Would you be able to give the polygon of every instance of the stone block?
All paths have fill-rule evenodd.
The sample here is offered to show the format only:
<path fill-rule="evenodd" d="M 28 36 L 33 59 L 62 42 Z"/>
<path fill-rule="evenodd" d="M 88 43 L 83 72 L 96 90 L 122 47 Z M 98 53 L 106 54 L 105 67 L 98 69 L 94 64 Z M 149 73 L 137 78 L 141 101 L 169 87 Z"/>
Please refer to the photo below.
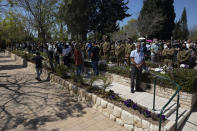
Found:
<path fill-rule="evenodd" d="M 92 97 L 92 102 L 94 106 L 96 104 L 97 96 L 93 94 Z"/>
<path fill-rule="evenodd" d="M 103 109 L 107 108 L 107 106 L 108 102 L 102 99 L 101 102 L 101 106 Z"/>
<path fill-rule="evenodd" d="M 96 102 L 96 106 L 100 106 L 101 102 L 101 98 L 97 97 Z"/>
<path fill-rule="evenodd" d="M 83 98 L 85 98 L 86 94 L 86 91 L 83 89 L 79 88 L 78 93 L 79 96 Z"/>
<path fill-rule="evenodd" d="M 125 124 L 132 125 L 133 125 L 133 115 L 132 114 L 128 112 L 123 110 L 121 114 L 121 118 Z"/>
<path fill-rule="evenodd" d="M 122 110 L 122 109 L 116 106 L 114 106 L 114 109 L 112 114 L 118 118 L 120 118 Z"/>
<path fill-rule="evenodd" d="M 72 87 L 72 90 L 74 94 L 78 94 L 78 86 L 77 88 L 74 84 Z"/>
<path fill-rule="evenodd" d="M 146 121 L 147 120 L 142 120 L 142 128 L 145 129 L 149 129 L 150 127 L 150 122 Z"/>
<path fill-rule="evenodd" d="M 134 129 L 133 125 L 124 124 L 124 127 L 129 131 L 133 131 Z"/>
<path fill-rule="evenodd" d="M 114 105 L 110 103 L 107 104 L 107 109 L 108 109 L 110 114 L 112 114 L 114 109 Z"/>
<path fill-rule="evenodd" d="M 110 114 L 110 120 L 111 120 L 115 121 L 116 119 L 116 117 L 114 115 Z"/>
<path fill-rule="evenodd" d="M 150 131 L 158 131 L 159 129 L 160 128 L 156 125 L 152 124 L 150 126 Z"/>
<path fill-rule="evenodd" d="M 143 129 L 141 128 L 139 128 L 135 126 L 134 131 L 143 131 Z M 151 129 L 151 131 L 152 131 L 152 130 Z"/>
<path fill-rule="evenodd" d="M 124 123 L 121 119 L 117 118 L 116 119 L 116 123 L 117 123 L 121 126 L 125 125 L 124 124 Z"/>
<path fill-rule="evenodd" d="M 142 127 L 142 121 L 138 116 L 134 115 L 134 126 L 140 128 Z"/>
<path fill-rule="evenodd" d="M 86 91 L 86 101 L 91 102 L 92 102 L 92 94 L 91 93 L 87 93 Z"/>

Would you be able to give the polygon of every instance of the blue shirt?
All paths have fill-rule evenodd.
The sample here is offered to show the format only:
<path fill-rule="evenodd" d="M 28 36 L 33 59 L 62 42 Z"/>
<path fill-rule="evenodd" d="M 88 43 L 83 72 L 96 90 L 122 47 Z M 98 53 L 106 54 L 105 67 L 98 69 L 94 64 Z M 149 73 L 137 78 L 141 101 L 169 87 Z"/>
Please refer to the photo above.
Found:
<path fill-rule="evenodd" d="M 153 52 L 151 51 L 151 56 L 157 55 L 155 53 L 157 53 L 159 51 L 159 46 L 157 44 L 153 44 L 151 45 L 151 50 L 155 51 Z M 154 53 L 154 52 L 156 52 Z"/>
<path fill-rule="evenodd" d="M 144 60 L 144 53 L 141 51 L 137 52 L 139 51 L 135 50 L 131 52 L 130 56 L 132 59 L 133 57 L 136 64 L 141 64 Z"/>

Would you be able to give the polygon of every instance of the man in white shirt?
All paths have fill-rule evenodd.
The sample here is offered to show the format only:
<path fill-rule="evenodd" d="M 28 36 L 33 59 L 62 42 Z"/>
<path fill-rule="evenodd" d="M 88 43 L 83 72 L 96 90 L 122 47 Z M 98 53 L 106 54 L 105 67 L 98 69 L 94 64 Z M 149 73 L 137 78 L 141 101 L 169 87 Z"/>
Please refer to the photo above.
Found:
<path fill-rule="evenodd" d="M 140 50 L 141 46 L 140 42 L 137 42 L 136 45 L 136 50 L 133 50 L 130 55 L 132 65 L 131 63 L 131 93 L 134 93 L 134 78 L 136 78 L 136 91 L 141 91 L 140 86 L 141 79 L 142 69 L 143 64 L 144 66 L 145 60 L 144 53 Z"/>

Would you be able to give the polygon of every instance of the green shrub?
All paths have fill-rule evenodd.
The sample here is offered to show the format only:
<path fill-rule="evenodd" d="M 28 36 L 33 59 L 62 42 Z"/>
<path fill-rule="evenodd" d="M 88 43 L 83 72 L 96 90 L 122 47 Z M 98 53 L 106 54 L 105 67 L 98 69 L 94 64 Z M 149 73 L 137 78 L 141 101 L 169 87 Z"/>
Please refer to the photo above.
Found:
<path fill-rule="evenodd" d="M 67 76 L 68 68 L 63 65 L 59 65 L 55 67 L 56 74 L 61 77 L 64 78 L 68 77 Z"/>
<path fill-rule="evenodd" d="M 108 70 L 107 69 L 107 64 L 101 63 L 99 66 L 99 70 L 104 71 Z"/>
<path fill-rule="evenodd" d="M 107 86 L 108 88 L 110 84 L 111 86 L 111 81 L 108 80 L 107 77 L 103 76 L 99 75 L 101 76 L 95 76 L 91 77 L 91 79 L 89 83 L 90 86 L 93 87 L 93 84 L 95 81 L 102 80 L 103 84 L 103 88 L 101 89 L 101 93 L 104 94 L 106 89 L 107 89 Z"/>
<path fill-rule="evenodd" d="M 82 76 L 78 76 L 74 73 L 71 74 L 71 79 L 75 82 L 80 83 L 78 84 L 84 85 L 84 81 Z"/>
<path fill-rule="evenodd" d="M 123 67 L 115 66 L 113 67 L 108 67 L 107 70 L 108 72 L 116 74 L 127 77 L 130 77 L 130 67 L 128 66 Z"/>
<path fill-rule="evenodd" d="M 41 56 L 45 58 L 46 59 L 48 59 L 48 56 L 46 52 L 40 52 Z"/>

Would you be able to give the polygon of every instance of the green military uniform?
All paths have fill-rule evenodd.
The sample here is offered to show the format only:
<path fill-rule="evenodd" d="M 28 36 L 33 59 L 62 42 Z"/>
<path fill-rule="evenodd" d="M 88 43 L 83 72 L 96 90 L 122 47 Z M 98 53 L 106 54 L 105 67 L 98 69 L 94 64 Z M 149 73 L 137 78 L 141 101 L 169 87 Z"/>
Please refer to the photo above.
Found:
<path fill-rule="evenodd" d="M 130 45 L 132 44 L 126 44 L 125 49 L 125 58 L 127 62 L 128 65 L 130 65 L 130 55 L 131 51 L 135 49 L 135 48 L 134 44 Z"/>
<path fill-rule="evenodd" d="M 167 48 L 162 51 L 162 56 L 164 60 L 165 65 L 169 66 L 167 67 L 172 67 L 173 63 L 173 61 L 175 50 L 174 48 Z"/>
<path fill-rule="evenodd" d="M 120 65 L 121 61 L 121 45 L 118 44 L 115 48 L 115 54 L 117 61 L 118 67 Z"/>
<path fill-rule="evenodd" d="M 110 50 L 110 43 L 106 41 L 105 41 L 103 45 L 103 49 L 104 57 L 107 61 L 109 60 Z"/>
<path fill-rule="evenodd" d="M 111 44 L 110 52 L 110 56 L 114 56 L 115 54 L 115 44 Z"/>
<path fill-rule="evenodd" d="M 189 66 L 189 61 L 191 57 L 191 54 L 192 50 L 189 50 L 183 49 L 179 51 L 177 55 L 178 66 L 180 67 L 180 64 L 188 64 Z"/>

